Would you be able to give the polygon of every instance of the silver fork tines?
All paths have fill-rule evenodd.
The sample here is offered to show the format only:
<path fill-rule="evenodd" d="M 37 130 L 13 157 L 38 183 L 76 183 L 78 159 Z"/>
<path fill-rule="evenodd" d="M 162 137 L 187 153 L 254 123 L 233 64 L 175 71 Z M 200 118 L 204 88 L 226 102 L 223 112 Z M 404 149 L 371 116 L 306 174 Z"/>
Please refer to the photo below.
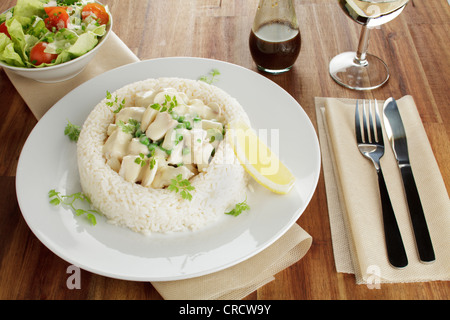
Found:
<path fill-rule="evenodd" d="M 359 101 L 357 101 L 357 105 L 355 113 L 355 128 L 358 147 L 362 154 L 373 162 L 377 171 L 381 169 L 380 164 L 380 160 L 384 153 L 384 143 L 380 119 L 378 111 L 378 105 L 376 99 L 372 107 L 372 101 L 369 101 L 368 111 L 369 115 L 366 115 L 367 109 L 365 100 L 363 101 L 362 112 L 363 112 L 362 119 L 360 119 L 359 108 Z M 375 126 L 374 126 L 372 113 L 375 112 Z M 361 131 L 360 121 L 364 124 Z M 375 109 L 375 111 L 371 110 Z"/>
<path fill-rule="evenodd" d="M 406 254 L 402 239 L 391 203 L 388 193 L 383 174 L 381 169 L 380 160 L 384 153 L 384 142 L 377 101 L 375 100 L 373 104 L 370 100 L 367 108 L 364 100 L 362 110 L 362 117 L 361 119 L 359 101 L 356 102 L 355 119 L 355 132 L 358 149 L 365 157 L 371 160 L 375 167 L 378 177 L 378 182 L 382 207 L 383 219 L 386 247 L 389 261 L 392 266 L 399 268 L 405 267 L 408 263 Z M 373 115 L 375 115 L 375 125 L 374 122 Z"/>

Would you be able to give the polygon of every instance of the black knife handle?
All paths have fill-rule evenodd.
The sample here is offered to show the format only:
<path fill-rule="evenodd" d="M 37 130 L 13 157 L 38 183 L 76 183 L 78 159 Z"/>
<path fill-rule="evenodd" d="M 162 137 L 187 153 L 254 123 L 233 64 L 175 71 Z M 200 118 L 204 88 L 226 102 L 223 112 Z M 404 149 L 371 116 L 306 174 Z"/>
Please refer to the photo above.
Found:
<path fill-rule="evenodd" d="M 402 268 L 408 265 L 408 260 L 400 232 L 394 212 L 385 182 L 383 174 L 381 168 L 377 170 L 378 176 L 378 180 L 382 207 L 384 231 L 385 235 L 386 247 L 389 261 L 391 265 L 397 268 Z"/>
<path fill-rule="evenodd" d="M 435 255 L 427 224 L 424 213 L 419 194 L 417 189 L 412 170 L 410 165 L 402 165 L 400 169 L 404 185 L 404 188 L 409 209 L 412 225 L 414 232 L 417 247 L 419 255 L 421 261 L 429 263 L 435 261 Z"/>

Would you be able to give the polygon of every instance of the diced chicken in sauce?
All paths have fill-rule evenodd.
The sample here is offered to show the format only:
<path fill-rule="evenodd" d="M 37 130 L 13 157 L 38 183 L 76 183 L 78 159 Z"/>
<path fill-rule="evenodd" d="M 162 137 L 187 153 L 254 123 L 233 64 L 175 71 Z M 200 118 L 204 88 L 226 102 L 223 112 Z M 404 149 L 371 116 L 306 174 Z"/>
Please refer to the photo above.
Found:
<path fill-rule="evenodd" d="M 201 99 L 189 99 L 187 95 L 172 88 L 166 88 L 158 91 L 146 91 L 137 93 L 134 98 L 134 105 L 125 107 L 116 114 L 114 123 L 110 124 L 107 131 L 108 136 L 103 147 L 103 153 L 107 163 L 127 181 L 140 184 L 148 188 L 164 188 L 169 186 L 172 180 L 181 175 L 182 179 L 189 179 L 207 168 L 216 150 L 224 136 L 223 116 L 219 104 L 213 103 L 206 105 Z"/>

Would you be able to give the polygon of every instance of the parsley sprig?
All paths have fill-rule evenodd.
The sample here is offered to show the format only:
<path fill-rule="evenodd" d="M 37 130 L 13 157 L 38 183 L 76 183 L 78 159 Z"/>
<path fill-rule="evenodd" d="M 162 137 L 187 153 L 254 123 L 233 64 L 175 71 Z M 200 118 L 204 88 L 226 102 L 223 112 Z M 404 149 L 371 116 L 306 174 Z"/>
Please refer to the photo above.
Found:
<path fill-rule="evenodd" d="M 171 99 L 170 95 L 165 95 L 165 100 L 162 104 L 162 105 L 158 103 L 153 104 L 150 106 L 151 108 L 161 112 L 165 112 L 166 111 L 170 114 L 177 105 L 178 107 L 178 103 L 175 95 Z"/>
<path fill-rule="evenodd" d="M 64 134 L 68 136 L 71 141 L 73 141 L 77 142 L 78 140 L 81 129 L 81 127 L 77 125 L 73 124 L 69 121 L 65 128 L 64 133 Z"/>
<path fill-rule="evenodd" d="M 192 191 L 196 189 L 191 185 L 189 180 L 188 179 L 184 179 L 182 178 L 182 174 L 178 174 L 175 179 L 171 179 L 171 183 L 168 187 L 168 190 L 178 193 L 179 192 L 183 199 L 185 199 L 191 201 L 192 199 L 192 194 L 188 191 Z"/>
<path fill-rule="evenodd" d="M 217 81 L 218 81 L 217 76 L 221 75 L 218 69 L 212 69 L 209 74 L 210 75 L 204 75 L 199 78 L 199 80 L 205 82 L 209 84 L 211 84 Z"/>
<path fill-rule="evenodd" d="M 239 215 L 244 211 L 250 210 L 250 206 L 247 203 L 247 199 L 244 200 L 244 201 L 237 204 L 236 205 L 234 209 L 230 211 L 225 213 L 225 214 L 234 216 L 238 216 Z"/>
<path fill-rule="evenodd" d="M 142 153 L 139 153 L 138 157 L 136 157 L 134 162 L 142 167 L 144 167 L 148 162 L 150 169 L 153 169 L 156 163 L 156 159 L 151 155 L 154 154 L 154 151 L 147 155 L 147 157 L 151 157 L 147 162 L 146 156 Z"/>
<path fill-rule="evenodd" d="M 119 120 L 117 124 L 120 129 L 124 132 L 126 133 L 130 133 L 131 135 L 135 136 L 136 133 L 139 128 L 140 130 L 140 122 L 134 119 L 130 118 L 127 123 L 123 123 L 125 122 L 121 120 Z"/>
<path fill-rule="evenodd" d="M 107 103 L 105 104 L 111 108 L 115 107 L 117 108 L 113 110 L 113 113 L 117 113 L 121 111 L 125 104 L 125 99 L 119 102 L 118 100 L 118 96 L 116 96 L 113 98 L 111 93 L 108 90 L 106 94 L 106 99 L 108 99 Z"/>
<path fill-rule="evenodd" d="M 143 153 L 139 153 L 139 154 L 138 158 L 137 156 L 134 162 L 137 164 L 138 164 L 142 167 L 145 166 L 146 162 L 145 155 Z"/>
<path fill-rule="evenodd" d="M 85 215 L 88 220 L 92 225 L 96 225 L 96 219 L 95 214 L 100 214 L 98 211 L 89 209 L 89 210 L 82 209 L 75 206 L 75 202 L 78 201 L 91 205 L 91 201 L 88 196 L 80 192 L 69 195 L 63 195 L 59 192 L 54 189 L 48 191 L 49 203 L 55 206 L 62 205 L 68 207 L 78 216 Z"/>

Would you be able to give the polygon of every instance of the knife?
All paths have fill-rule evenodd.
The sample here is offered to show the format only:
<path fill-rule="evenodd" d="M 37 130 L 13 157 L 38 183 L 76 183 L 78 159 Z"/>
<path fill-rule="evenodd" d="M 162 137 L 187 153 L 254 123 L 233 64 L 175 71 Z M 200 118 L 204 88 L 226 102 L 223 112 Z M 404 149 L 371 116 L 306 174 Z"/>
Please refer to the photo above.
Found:
<path fill-rule="evenodd" d="M 388 98 L 383 107 L 385 129 L 395 156 L 402 178 L 410 215 L 416 243 L 421 262 L 430 263 L 435 261 L 435 255 L 423 209 L 418 191 L 416 185 L 409 159 L 408 149 L 406 135 L 402 120 L 396 102 L 393 98 Z"/>

